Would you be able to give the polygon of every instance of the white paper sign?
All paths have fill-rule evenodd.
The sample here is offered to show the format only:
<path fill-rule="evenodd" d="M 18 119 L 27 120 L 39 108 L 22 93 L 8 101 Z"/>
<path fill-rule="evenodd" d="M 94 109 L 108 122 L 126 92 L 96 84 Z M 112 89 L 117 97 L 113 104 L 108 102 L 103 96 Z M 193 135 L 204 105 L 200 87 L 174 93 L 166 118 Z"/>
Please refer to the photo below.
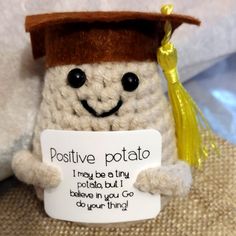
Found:
<path fill-rule="evenodd" d="M 120 131 L 105 132 L 79 131 L 46 130 L 41 133 L 41 141 L 43 161 L 61 168 L 62 180 L 58 187 L 44 191 L 44 200 L 45 210 L 49 216 L 53 218 L 71 221 L 87 223 L 110 223 L 134 221 L 148 219 L 156 217 L 160 210 L 160 195 L 153 195 L 139 191 L 133 185 L 139 172 L 143 169 L 161 165 L 161 136 L 159 132 L 154 130 Z"/>

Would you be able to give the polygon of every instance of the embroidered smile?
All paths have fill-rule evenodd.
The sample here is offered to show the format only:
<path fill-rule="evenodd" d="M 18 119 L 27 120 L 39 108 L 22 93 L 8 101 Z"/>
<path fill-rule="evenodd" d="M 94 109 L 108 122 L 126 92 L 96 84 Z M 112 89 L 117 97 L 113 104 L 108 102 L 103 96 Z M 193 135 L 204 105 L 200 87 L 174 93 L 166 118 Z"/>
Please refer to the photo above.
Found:
<path fill-rule="evenodd" d="M 119 100 L 116 106 L 111 109 L 108 111 L 102 112 L 104 113 L 99 114 L 88 104 L 86 100 L 82 100 L 80 101 L 83 107 L 91 114 L 96 117 L 100 117 L 101 118 L 109 116 L 117 112 L 122 105 L 123 104 L 122 100 Z"/>

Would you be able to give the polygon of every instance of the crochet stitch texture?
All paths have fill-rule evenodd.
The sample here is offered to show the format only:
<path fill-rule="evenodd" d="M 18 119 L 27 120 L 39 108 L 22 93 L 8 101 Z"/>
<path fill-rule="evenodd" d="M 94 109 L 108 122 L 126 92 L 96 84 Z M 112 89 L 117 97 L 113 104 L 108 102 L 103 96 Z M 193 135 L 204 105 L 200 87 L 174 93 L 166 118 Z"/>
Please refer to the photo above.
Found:
<path fill-rule="evenodd" d="M 158 193 L 166 195 L 162 199 L 162 207 L 170 195 L 184 195 L 189 191 L 192 180 L 190 168 L 186 163 L 177 160 L 177 155 L 174 124 L 170 106 L 162 90 L 159 76 L 158 75 L 156 62 L 112 62 L 92 64 L 74 65 L 68 65 L 49 68 L 46 73 L 41 105 L 38 115 L 34 136 L 32 154 L 28 151 L 22 151 L 16 154 L 13 160 L 12 166 L 15 173 L 18 178 L 26 183 L 35 185 L 39 197 L 42 198 L 42 193 L 41 188 L 46 188 L 58 185 L 60 181 L 60 177 L 58 171 L 54 167 L 48 166 L 42 161 L 40 142 L 40 133 L 45 129 L 75 130 L 84 131 L 114 131 L 123 130 L 156 129 L 162 134 L 162 166 L 159 168 L 148 169 L 141 172 L 138 176 L 135 185 L 138 189 L 152 193 Z M 84 71 L 87 77 L 85 84 L 81 87 L 76 89 L 71 87 L 67 84 L 67 73 L 77 67 Z M 128 72 L 133 72 L 139 77 L 139 85 L 137 89 L 132 92 L 128 92 L 123 89 L 121 81 L 122 76 Z M 98 113 L 106 112 L 116 106 L 118 101 L 122 100 L 123 104 L 116 113 L 103 118 L 95 117 L 86 110 L 81 104 L 80 100 L 86 100 L 89 105 Z"/>

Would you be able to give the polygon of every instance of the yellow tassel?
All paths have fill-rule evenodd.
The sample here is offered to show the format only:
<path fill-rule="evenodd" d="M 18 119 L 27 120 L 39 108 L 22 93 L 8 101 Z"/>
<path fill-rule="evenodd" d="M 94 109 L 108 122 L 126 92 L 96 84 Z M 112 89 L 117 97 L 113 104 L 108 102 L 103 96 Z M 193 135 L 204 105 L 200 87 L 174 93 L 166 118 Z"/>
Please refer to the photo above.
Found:
<path fill-rule="evenodd" d="M 202 165 L 203 160 L 207 157 L 210 149 L 216 149 L 210 127 L 199 108 L 188 93 L 184 88 L 179 80 L 179 77 L 177 69 L 177 51 L 174 46 L 170 41 L 170 39 L 172 32 L 172 27 L 170 22 L 167 20 L 164 27 L 165 35 L 161 43 L 161 47 L 157 50 L 157 58 L 158 62 L 162 69 L 168 84 L 168 93 L 173 112 L 175 123 L 177 143 L 177 146 L 179 158 L 187 162 L 192 166 L 198 167 Z M 173 5 L 166 5 L 161 8 L 161 13 L 167 15 L 172 13 L 173 9 Z M 206 136 L 211 139 L 211 146 L 209 147 L 204 146 L 203 135 L 202 137 L 203 130 L 206 130 L 205 135 Z"/>

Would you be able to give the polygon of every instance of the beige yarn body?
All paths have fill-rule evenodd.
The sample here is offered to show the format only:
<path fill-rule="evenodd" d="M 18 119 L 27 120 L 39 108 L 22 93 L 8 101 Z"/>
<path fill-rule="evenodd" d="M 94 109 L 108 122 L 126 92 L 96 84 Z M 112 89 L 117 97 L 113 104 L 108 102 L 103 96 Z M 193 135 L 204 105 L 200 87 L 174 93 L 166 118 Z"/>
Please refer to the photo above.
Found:
<path fill-rule="evenodd" d="M 169 104 L 162 90 L 156 62 L 121 62 L 111 63 L 107 63 L 76 65 L 68 65 L 49 68 L 46 73 L 42 101 L 38 115 L 33 142 L 33 148 L 32 152 L 26 151 L 21 151 L 14 156 L 12 166 L 15 173 L 18 178 L 23 181 L 41 188 L 46 188 L 58 185 L 60 181 L 60 177 L 58 171 L 54 168 L 50 166 L 46 166 L 42 161 L 40 142 L 40 133 L 45 129 L 107 131 L 148 129 L 150 128 L 158 130 L 162 136 L 162 166 L 159 168 L 154 168 L 142 171 L 138 176 L 135 185 L 139 190 L 149 192 L 162 194 L 162 207 L 167 197 L 175 195 L 184 195 L 189 191 L 192 180 L 190 167 L 184 162 L 178 161 L 173 118 Z M 87 81 L 83 86 L 77 89 L 68 86 L 66 78 L 69 71 L 77 67 L 81 69 L 86 73 Z M 121 79 L 126 72 L 133 72 L 139 77 L 139 86 L 135 91 L 131 92 L 125 91 L 122 86 Z M 80 100 L 87 100 L 88 104 L 98 113 L 102 113 L 115 107 L 119 99 L 123 100 L 123 104 L 115 114 L 102 118 L 95 117 L 91 114 L 81 105 Z"/>

